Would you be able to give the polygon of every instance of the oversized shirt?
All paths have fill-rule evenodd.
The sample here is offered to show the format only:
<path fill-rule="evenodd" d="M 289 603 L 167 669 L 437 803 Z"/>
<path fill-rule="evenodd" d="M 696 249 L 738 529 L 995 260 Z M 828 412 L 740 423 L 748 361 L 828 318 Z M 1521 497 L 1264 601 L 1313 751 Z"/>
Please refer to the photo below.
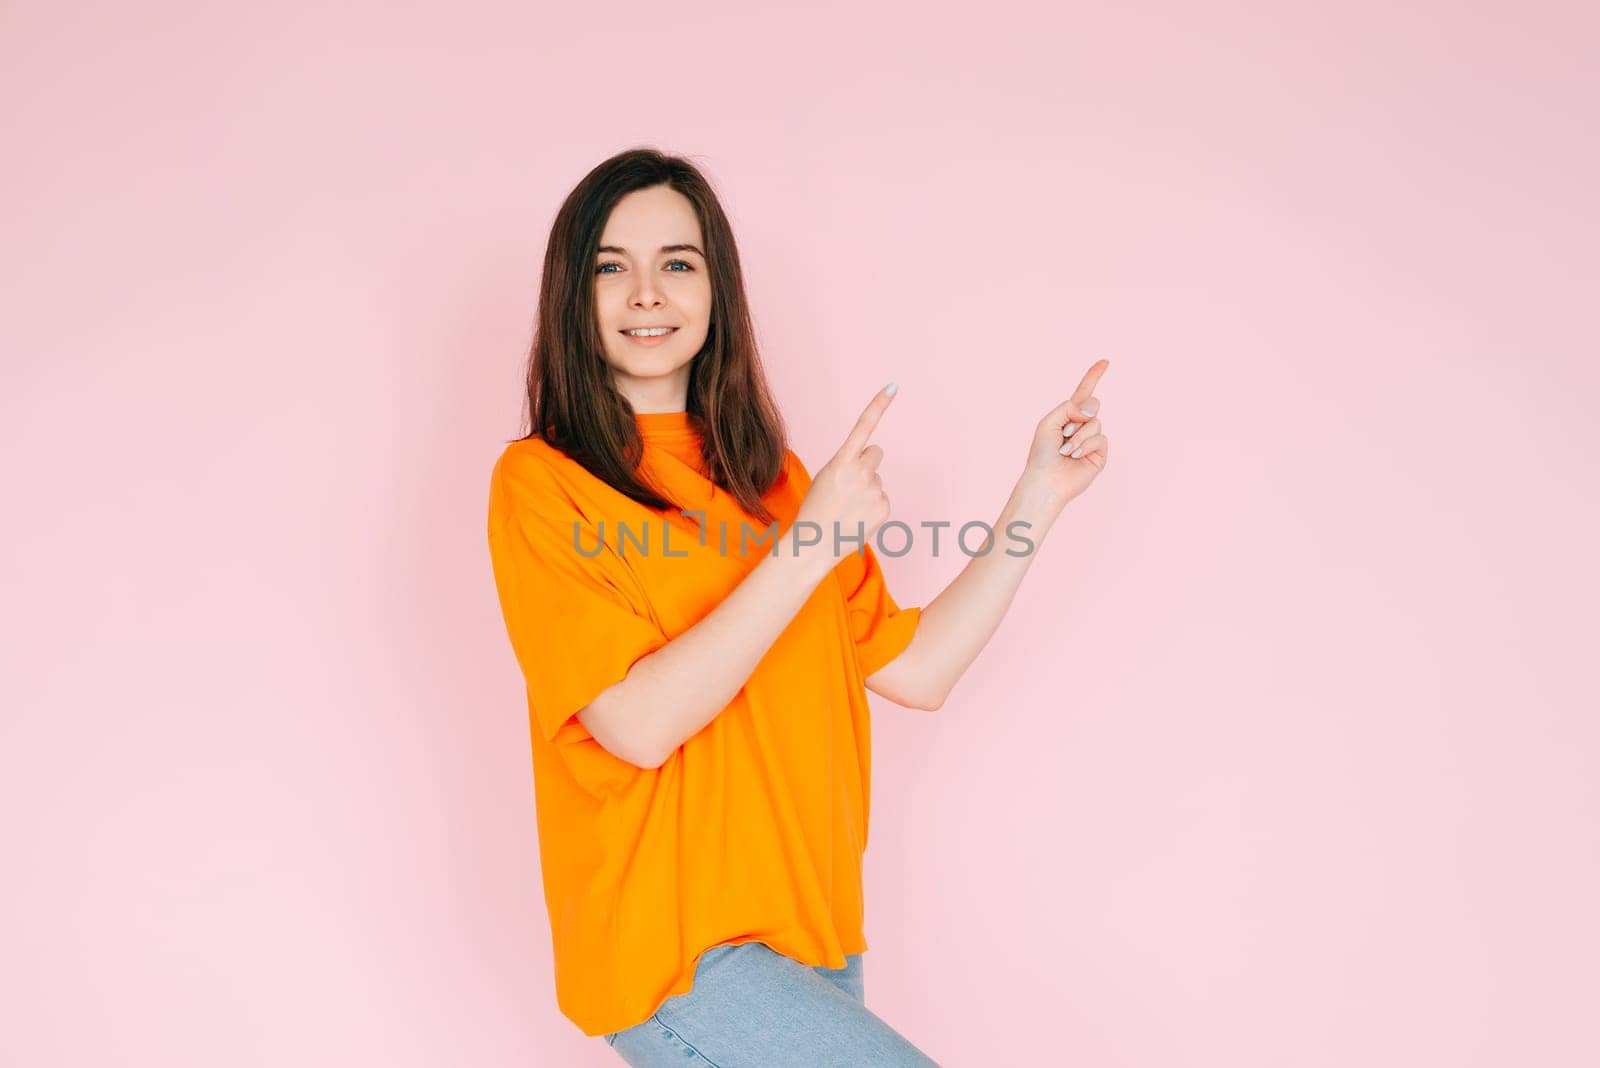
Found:
<path fill-rule="evenodd" d="M 487 534 L 496 585 L 510 642 L 526 683 L 542 880 L 551 930 L 559 1009 L 590 1037 L 621 1030 L 647 1020 L 667 998 L 689 991 L 701 953 L 713 946 L 758 941 L 805 965 L 843 968 L 846 954 L 865 952 L 862 864 L 869 823 L 871 731 L 865 678 L 899 655 L 911 639 L 922 609 L 895 603 L 869 541 L 859 552 L 851 544 L 773 643 L 731 702 L 656 768 L 639 768 L 602 747 L 575 715 L 631 668 L 712 611 L 773 548 L 770 531 L 706 476 L 699 436 L 684 412 L 634 414 L 645 444 L 640 471 L 690 515 L 650 509 L 620 493 L 537 436 L 508 444 L 493 468 Z M 782 474 L 763 498 L 786 538 L 812 478 L 790 450 Z"/>

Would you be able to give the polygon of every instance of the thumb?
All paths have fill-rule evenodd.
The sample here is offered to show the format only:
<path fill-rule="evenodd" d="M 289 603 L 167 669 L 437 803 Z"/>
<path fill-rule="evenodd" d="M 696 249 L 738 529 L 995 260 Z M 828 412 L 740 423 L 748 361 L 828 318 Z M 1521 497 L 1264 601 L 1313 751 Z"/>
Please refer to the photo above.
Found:
<path fill-rule="evenodd" d="M 1062 430 L 1068 422 L 1084 423 L 1093 417 L 1093 413 L 1084 411 L 1078 406 L 1079 402 L 1074 397 L 1069 397 L 1046 414 L 1042 422 L 1045 427 L 1057 431 Z"/>

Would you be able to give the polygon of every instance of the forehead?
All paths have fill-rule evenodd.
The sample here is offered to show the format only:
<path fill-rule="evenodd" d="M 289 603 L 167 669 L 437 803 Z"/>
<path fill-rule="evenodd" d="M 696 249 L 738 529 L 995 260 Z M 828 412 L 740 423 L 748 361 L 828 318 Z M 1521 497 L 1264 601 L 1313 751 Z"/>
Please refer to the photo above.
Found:
<path fill-rule="evenodd" d="M 690 244 L 703 247 L 703 236 L 693 204 L 682 194 L 666 185 L 633 191 L 620 199 L 613 209 L 603 229 L 600 244 L 624 248 L 635 254 L 649 255 L 663 245 Z"/>

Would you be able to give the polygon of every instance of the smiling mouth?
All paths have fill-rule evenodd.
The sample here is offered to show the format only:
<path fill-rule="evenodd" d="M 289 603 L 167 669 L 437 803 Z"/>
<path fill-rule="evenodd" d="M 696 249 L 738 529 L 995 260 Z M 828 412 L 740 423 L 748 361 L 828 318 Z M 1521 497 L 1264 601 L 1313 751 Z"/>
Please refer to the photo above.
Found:
<path fill-rule="evenodd" d="M 637 333 L 631 330 L 625 330 L 619 331 L 626 336 L 647 339 L 654 337 L 665 337 L 677 331 L 678 327 L 654 327 L 652 328 L 635 328 L 641 330 L 648 330 L 650 333 Z"/>

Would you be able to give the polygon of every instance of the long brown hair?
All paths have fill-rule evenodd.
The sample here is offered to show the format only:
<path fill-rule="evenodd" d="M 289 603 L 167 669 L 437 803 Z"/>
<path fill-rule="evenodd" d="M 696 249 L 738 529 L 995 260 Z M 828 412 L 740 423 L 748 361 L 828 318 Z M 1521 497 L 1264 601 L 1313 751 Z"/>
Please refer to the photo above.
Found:
<path fill-rule="evenodd" d="M 568 195 L 554 220 L 546 248 L 534 336 L 527 366 L 526 432 L 516 441 L 540 436 L 620 492 L 653 509 L 681 508 L 640 477 L 641 441 L 630 402 L 616 388 L 604 352 L 593 291 L 595 265 L 603 228 L 615 204 L 629 192 L 666 184 L 692 201 L 702 229 L 713 296 L 706 342 L 691 362 L 687 402 L 688 419 L 701 432 L 703 453 L 711 479 L 765 526 L 775 519 L 760 499 L 782 473 L 788 444 L 785 427 L 764 378 L 746 298 L 738 252 L 729 221 L 707 179 L 690 160 L 644 147 L 621 152 L 593 168 Z"/>

